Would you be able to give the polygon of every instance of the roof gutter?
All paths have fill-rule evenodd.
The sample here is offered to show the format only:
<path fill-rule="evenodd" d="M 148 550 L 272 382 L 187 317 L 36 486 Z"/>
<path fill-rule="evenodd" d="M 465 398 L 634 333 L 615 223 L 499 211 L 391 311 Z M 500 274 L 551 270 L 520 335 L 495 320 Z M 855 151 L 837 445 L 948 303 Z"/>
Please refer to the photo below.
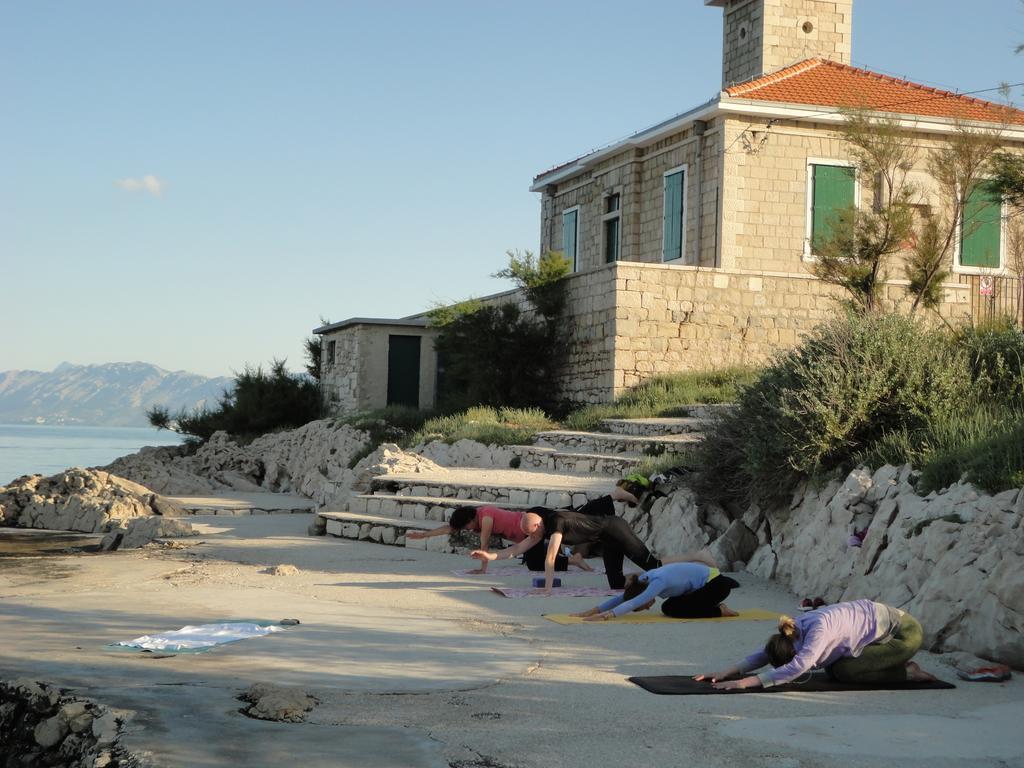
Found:
<path fill-rule="evenodd" d="M 719 108 L 722 113 L 754 116 L 768 118 L 840 124 L 845 121 L 843 108 L 764 101 L 731 97 L 723 92 L 719 102 Z M 870 114 L 894 119 L 900 128 L 940 134 L 952 134 L 962 127 L 984 130 L 997 130 L 1004 139 L 1024 142 L 1024 126 L 1015 124 L 1011 127 L 996 123 L 972 120 L 956 120 L 947 118 L 878 111 Z"/>
<path fill-rule="evenodd" d="M 542 192 L 546 186 L 557 183 L 580 174 L 606 157 L 620 152 L 626 149 L 646 146 L 689 125 L 698 120 L 706 121 L 716 116 L 719 112 L 720 95 L 689 111 L 676 116 L 637 133 L 628 138 L 610 145 L 578 159 L 565 167 L 537 176 L 529 190 L 533 192 Z"/>

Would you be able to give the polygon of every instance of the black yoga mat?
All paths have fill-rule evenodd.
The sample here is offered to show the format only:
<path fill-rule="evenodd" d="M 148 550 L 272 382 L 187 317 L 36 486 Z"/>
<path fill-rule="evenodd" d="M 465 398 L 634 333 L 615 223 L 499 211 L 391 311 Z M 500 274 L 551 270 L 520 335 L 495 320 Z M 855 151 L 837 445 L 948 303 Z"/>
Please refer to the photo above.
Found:
<path fill-rule="evenodd" d="M 791 683 L 766 689 L 762 688 L 720 690 L 712 687 L 710 682 L 693 680 L 690 676 L 665 676 L 631 677 L 627 680 L 652 693 L 662 695 L 696 695 L 719 694 L 773 693 L 792 691 L 813 692 L 831 692 L 885 690 L 929 690 L 952 689 L 957 686 L 943 681 L 892 683 L 888 684 L 846 684 L 832 681 L 825 674 L 815 674 L 805 683 Z"/>

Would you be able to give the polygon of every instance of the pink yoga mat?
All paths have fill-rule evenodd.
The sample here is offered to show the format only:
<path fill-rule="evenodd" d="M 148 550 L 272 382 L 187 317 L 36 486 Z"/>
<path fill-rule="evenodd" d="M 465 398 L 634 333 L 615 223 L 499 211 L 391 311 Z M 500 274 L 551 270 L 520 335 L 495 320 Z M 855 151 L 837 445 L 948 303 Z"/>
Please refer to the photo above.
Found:
<path fill-rule="evenodd" d="M 563 587 L 553 588 L 550 595 L 546 595 L 539 591 L 531 588 L 515 588 L 491 587 L 492 591 L 508 598 L 539 597 L 599 597 L 619 595 L 623 591 L 604 587 Z"/>
<path fill-rule="evenodd" d="M 457 576 L 477 576 L 482 575 L 487 576 L 510 575 L 535 574 L 543 575 L 543 572 L 535 572 L 531 571 L 525 566 L 504 566 L 490 569 L 486 574 L 470 573 L 473 569 L 464 569 L 454 570 L 450 573 Z M 570 566 L 567 573 L 590 573 L 603 575 L 605 572 L 603 567 L 595 566 L 592 571 L 587 572 L 575 566 Z M 555 572 L 559 575 L 567 572 Z"/>

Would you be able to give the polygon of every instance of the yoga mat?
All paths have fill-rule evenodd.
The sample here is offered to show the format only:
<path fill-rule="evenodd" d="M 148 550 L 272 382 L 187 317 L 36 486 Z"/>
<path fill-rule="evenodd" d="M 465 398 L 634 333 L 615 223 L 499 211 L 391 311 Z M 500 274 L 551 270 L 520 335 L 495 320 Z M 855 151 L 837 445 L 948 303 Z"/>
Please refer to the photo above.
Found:
<path fill-rule="evenodd" d="M 697 619 L 681 619 L 667 617 L 658 610 L 639 613 L 635 612 L 616 618 L 605 621 L 586 622 L 583 618 L 562 614 L 545 614 L 544 618 L 559 624 L 638 624 L 661 623 L 676 623 L 697 621 L 702 622 L 726 622 L 744 620 L 752 621 L 767 620 L 777 620 L 780 614 L 759 609 L 740 610 L 740 616 Z"/>
<path fill-rule="evenodd" d="M 955 685 L 942 681 L 920 682 L 910 682 L 894 684 L 846 684 L 832 681 L 824 674 L 814 674 L 806 684 L 795 682 L 768 688 L 721 690 L 713 688 L 710 682 L 693 680 L 691 676 L 666 676 L 632 677 L 626 679 L 654 694 L 665 695 L 750 694 L 759 693 L 799 692 L 837 692 L 885 690 L 889 691 L 902 690 L 931 690 L 954 689 Z"/>
<path fill-rule="evenodd" d="M 621 594 L 622 590 L 614 590 L 609 588 L 593 587 L 563 587 L 553 588 L 550 595 L 546 595 L 539 591 L 531 588 L 515 588 L 491 587 L 491 590 L 507 598 L 538 597 L 607 597 Z"/>
<path fill-rule="evenodd" d="M 525 566 L 501 566 L 503 567 L 492 568 L 485 574 L 471 573 L 472 569 L 462 569 L 454 570 L 450 573 L 457 576 L 487 576 L 510 575 L 537 574 L 543 575 L 542 571 L 539 572 L 531 571 Z M 588 571 L 574 566 L 569 566 L 567 573 L 590 573 L 602 576 L 605 572 L 604 568 L 599 566 L 594 566 L 592 571 Z M 565 571 L 556 571 L 556 576 L 567 572 Z"/>

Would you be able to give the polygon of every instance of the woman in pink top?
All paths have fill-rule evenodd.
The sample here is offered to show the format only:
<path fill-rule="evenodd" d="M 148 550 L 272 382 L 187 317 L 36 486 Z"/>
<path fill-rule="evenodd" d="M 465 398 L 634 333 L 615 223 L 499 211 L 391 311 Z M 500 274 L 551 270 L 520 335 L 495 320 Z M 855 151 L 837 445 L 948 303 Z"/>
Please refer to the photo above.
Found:
<path fill-rule="evenodd" d="M 508 510 L 492 506 L 462 506 L 453 511 L 448 524 L 429 531 L 407 531 L 406 537 L 412 539 L 421 539 L 444 535 L 463 530 L 471 530 L 479 533 L 482 551 L 489 551 L 491 535 L 496 535 L 514 544 L 525 542 L 529 538 L 533 543 L 526 548 L 543 545 L 544 531 L 542 519 L 539 515 L 529 512 Z M 589 566 L 579 553 L 568 557 L 560 554 L 554 570 L 565 571 L 571 563 L 590 571 Z M 470 573 L 486 573 L 489 561 L 483 559 L 479 568 L 470 571 Z"/>

